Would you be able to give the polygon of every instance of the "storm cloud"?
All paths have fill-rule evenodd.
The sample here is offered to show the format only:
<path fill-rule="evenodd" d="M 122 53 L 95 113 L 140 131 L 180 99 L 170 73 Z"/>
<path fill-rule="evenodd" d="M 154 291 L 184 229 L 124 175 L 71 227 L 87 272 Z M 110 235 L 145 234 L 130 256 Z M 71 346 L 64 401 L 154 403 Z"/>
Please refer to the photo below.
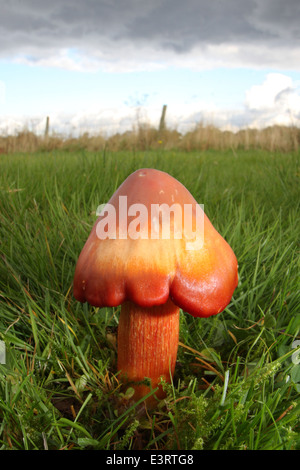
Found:
<path fill-rule="evenodd" d="M 265 79 L 250 87 L 248 81 L 244 100 L 237 109 L 229 109 L 205 97 L 199 100 L 187 97 L 185 102 L 168 103 L 168 125 L 178 128 L 184 132 L 199 122 L 212 122 L 221 128 L 259 127 L 277 124 L 300 125 L 300 101 L 299 82 L 294 78 L 300 67 L 300 0 L 150 0 L 50 0 L 0 0 L 0 62 L 30 65 L 26 70 L 37 71 L 34 66 L 84 72 L 117 72 L 121 78 L 123 72 L 152 71 L 168 68 L 168 73 L 174 73 L 174 81 L 179 80 L 176 71 L 183 68 L 199 72 L 199 88 L 201 84 L 200 74 L 210 69 L 241 69 L 266 71 Z M 0 79 L 0 133 L 22 129 L 29 119 L 35 131 L 43 132 L 48 105 L 52 110 L 51 126 L 54 131 L 68 133 L 101 130 L 105 133 L 122 132 L 133 127 L 136 117 L 136 110 L 124 103 L 103 105 L 87 101 L 86 108 L 67 111 L 59 101 L 54 106 L 45 99 L 45 111 L 34 117 L 14 115 L 10 107 L 14 92 L 8 78 L 3 75 Z M 154 90 L 151 103 L 144 107 L 146 122 L 156 123 L 160 115 L 162 103 L 157 103 Z M 27 96 L 21 76 L 17 77 L 20 108 L 24 111 L 23 96 Z M 51 84 L 53 97 L 61 86 L 59 81 Z M 228 90 L 220 77 L 219 87 L 223 88 L 225 97 Z M 84 92 L 84 86 L 89 86 L 88 80 L 74 97 Z M 35 90 L 31 90 L 31 102 L 35 103 Z M 189 94 L 189 85 L 183 82 L 182 86 Z M 27 105 L 26 113 L 32 112 L 31 105 Z M 141 93 L 149 93 L 142 85 Z M 124 85 L 120 77 L 120 89 Z M 136 91 L 130 88 L 129 94 Z"/>
<path fill-rule="evenodd" d="M 180 64 L 188 67 L 205 68 L 219 66 L 248 66 L 298 69 L 300 49 L 300 0 L 213 0 L 209 2 L 205 0 L 153 0 L 149 2 L 137 0 L 87 0 L 83 1 L 61 0 L 53 0 L 49 2 L 38 0 L 12 0 L 8 2 L 0 0 L 0 58 L 8 58 L 32 64 L 55 66 L 74 69 L 101 68 L 111 70 L 126 70 L 161 67 Z"/>

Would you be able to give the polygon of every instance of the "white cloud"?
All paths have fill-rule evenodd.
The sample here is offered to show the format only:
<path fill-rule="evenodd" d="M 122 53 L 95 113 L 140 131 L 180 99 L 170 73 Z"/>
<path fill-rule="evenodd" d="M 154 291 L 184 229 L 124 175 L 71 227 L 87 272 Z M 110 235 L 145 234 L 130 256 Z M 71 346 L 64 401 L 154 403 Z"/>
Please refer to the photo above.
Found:
<path fill-rule="evenodd" d="M 258 85 L 254 85 L 251 89 L 246 92 L 246 105 L 249 109 L 254 110 L 264 110 L 272 108 L 276 108 L 279 103 L 278 99 L 279 99 L 281 93 L 288 91 L 290 92 L 293 88 L 293 83 L 291 78 L 285 75 L 277 73 L 272 73 L 267 75 L 266 80 L 262 84 Z M 289 96 L 286 97 L 289 99 Z"/>
<path fill-rule="evenodd" d="M 260 128 L 275 125 L 295 125 L 300 126 L 300 91 L 298 85 L 287 75 L 276 73 L 272 73 L 267 75 L 263 83 L 251 87 L 245 94 L 245 101 L 239 110 L 222 108 L 216 106 L 213 101 L 196 101 L 189 103 L 181 103 L 179 107 L 176 103 L 168 105 L 166 119 L 169 127 L 184 133 L 194 128 L 196 124 L 201 123 L 205 125 L 212 124 L 222 129 L 227 129 L 235 131 L 243 127 Z M 66 114 L 57 113 L 50 115 L 50 130 L 65 136 L 72 135 L 77 136 L 86 132 L 107 136 L 117 133 L 122 133 L 126 131 L 136 129 L 139 124 L 144 123 L 157 127 L 160 120 L 161 106 L 157 104 L 151 106 L 146 103 L 141 106 L 121 106 L 98 109 L 94 107 L 72 114 Z M 0 121 L 0 134 L 10 134 L 26 128 L 36 133 L 43 134 L 45 127 L 45 116 L 1 116 Z"/>
<path fill-rule="evenodd" d="M 128 73 L 140 71 L 154 71 L 172 67 L 176 68 L 196 70 L 209 70 L 217 68 L 238 68 L 243 67 L 260 69 L 299 70 L 300 46 L 289 47 L 281 46 L 270 48 L 268 44 L 246 44 L 234 43 L 208 44 L 195 45 L 183 54 L 179 54 L 174 50 L 166 49 L 152 43 L 142 43 L 138 45 L 128 40 L 124 40 L 118 44 L 105 38 L 101 42 L 101 48 L 86 45 L 80 48 L 47 48 L 30 47 L 31 54 L 19 53 L 12 57 L 10 61 L 36 67 L 53 67 L 72 71 L 93 72 L 101 70 L 108 73 Z"/>
<path fill-rule="evenodd" d="M 276 124 L 287 125 L 300 125 L 300 99 L 299 88 L 295 82 L 289 77 L 283 74 L 276 73 L 272 73 L 267 75 L 266 79 L 262 84 L 251 87 L 246 93 L 245 105 L 252 119 L 249 126 L 256 127 L 268 126 Z"/>

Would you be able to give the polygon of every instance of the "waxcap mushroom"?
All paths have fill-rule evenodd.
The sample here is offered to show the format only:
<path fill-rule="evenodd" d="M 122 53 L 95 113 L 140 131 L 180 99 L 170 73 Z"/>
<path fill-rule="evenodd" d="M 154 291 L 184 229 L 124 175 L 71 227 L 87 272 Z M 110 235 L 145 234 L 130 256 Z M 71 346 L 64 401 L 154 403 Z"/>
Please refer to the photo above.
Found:
<path fill-rule="evenodd" d="M 231 248 L 215 229 L 193 197 L 183 185 L 167 173 L 153 169 L 140 169 L 131 174 L 121 185 L 104 208 L 96 222 L 85 244 L 77 262 L 74 279 L 74 295 L 77 300 L 99 307 L 121 305 L 118 332 L 118 370 L 125 383 L 130 382 L 135 390 L 134 401 L 144 397 L 153 388 L 155 393 L 146 400 L 149 406 L 154 406 L 157 398 L 162 399 L 164 395 L 161 379 L 169 382 L 174 373 L 179 339 L 179 316 L 180 308 L 194 316 L 205 317 L 219 313 L 228 305 L 238 281 L 237 260 Z M 150 379 L 150 387 L 140 383 L 146 377 Z"/>

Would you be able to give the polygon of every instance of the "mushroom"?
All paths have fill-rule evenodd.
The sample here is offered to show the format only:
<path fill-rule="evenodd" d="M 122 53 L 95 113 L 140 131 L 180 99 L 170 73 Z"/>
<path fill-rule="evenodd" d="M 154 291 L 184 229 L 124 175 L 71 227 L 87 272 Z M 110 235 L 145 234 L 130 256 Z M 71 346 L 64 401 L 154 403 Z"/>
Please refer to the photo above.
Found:
<path fill-rule="evenodd" d="M 154 169 L 140 169 L 131 174 L 120 186 L 103 209 L 84 246 L 77 262 L 74 279 L 74 295 L 77 300 L 99 307 L 113 307 L 121 305 L 118 329 L 118 370 L 124 382 L 133 384 L 135 401 L 157 388 L 156 397 L 160 399 L 165 396 L 161 384 L 161 378 L 170 383 L 174 373 L 179 339 L 179 308 L 195 317 L 208 317 L 223 311 L 230 301 L 238 281 L 237 260 L 230 246 L 216 230 L 188 190 L 178 181 L 167 173 Z M 151 384 L 145 384 L 145 378 L 150 379 Z M 148 402 L 153 403 L 153 394 Z"/>

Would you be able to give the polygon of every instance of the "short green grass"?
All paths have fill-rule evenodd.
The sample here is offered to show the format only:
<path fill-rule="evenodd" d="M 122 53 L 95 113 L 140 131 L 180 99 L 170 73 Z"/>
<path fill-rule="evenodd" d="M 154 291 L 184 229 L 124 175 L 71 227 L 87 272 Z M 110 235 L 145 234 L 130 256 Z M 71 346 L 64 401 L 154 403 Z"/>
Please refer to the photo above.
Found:
<path fill-rule="evenodd" d="M 0 156 L 0 339 L 6 348 L 6 363 L 0 366 L 0 449 L 157 449 L 161 450 L 224 449 L 252 450 L 279 449 L 300 449 L 299 425 L 300 367 L 297 349 L 300 343 L 299 244 L 299 154 L 228 150 L 183 153 L 178 151 L 122 152 L 110 153 L 81 151 L 69 152 L 58 151 Z M 76 302 L 72 295 L 72 282 L 77 258 L 96 218 L 95 212 L 98 205 L 107 201 L 124 179 L 133 171 L 144 166 L 166 171 L 181 181 L 204 207 L 208 217 L 233 248 L 239 261 L 239 285 L 230 304 L 222 314 L 208 319 L 196 319 L 181 311 L 180 344 L 173 384 L 166 386 L 167 398 L 152 411 L 146 410 L 142 403 L 131 404 L 130 391 L 123 388 L 117 377 L 115 346 L 119 309 L 99 309 Z"/>

